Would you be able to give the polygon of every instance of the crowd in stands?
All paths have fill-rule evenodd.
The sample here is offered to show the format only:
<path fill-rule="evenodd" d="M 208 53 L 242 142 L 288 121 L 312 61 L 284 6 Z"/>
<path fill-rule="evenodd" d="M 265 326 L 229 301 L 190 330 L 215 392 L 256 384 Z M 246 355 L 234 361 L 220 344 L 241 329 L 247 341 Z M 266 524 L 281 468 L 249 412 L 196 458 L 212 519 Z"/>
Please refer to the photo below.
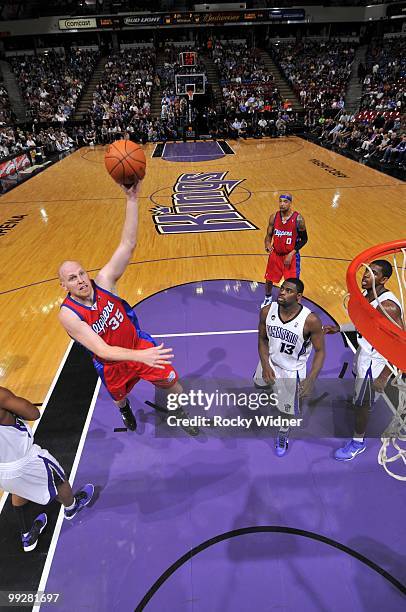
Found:
<path fill-rule="evenodd" d="M 127 49 L 110 56 L 106 62 L 105 69 L 100 82 L 96 87 L 93 97 L 93 103 L 87 114 L 88 119 L 110 121 L 127 123 L 140 118 L 150 116 L 150 99 L 154 76 L 155 58 L 155 50 L 147 48 L 140 49 Z"/>
<path fill-rule="evenodd" d="M 385 40 L 384 43 L 373 42 L 368 49 L 366 57 L 366 65 L 360 64 L 358 71 L 358 75 L 363 84 L 363 88 L 361 104 L 361 109 L 384 110 L 395 110 L 404 111 L 406 107 L 406 38 Z"/>
<path fill-rule="evenodd" d="M 224 104 L 224 111 L 228 114 L 233 113 L 249 114 L 256 111 L 269 110 L 277 110 L 281 108 L 282 102 L 281 97 L 273 81 L 273 76 L 267 68 L 259 50 L 255 48 L 249 48 L 246 42 L 222 41 L 216 41 L 211 51 L 212 59 L 218 69 Z"/>
<path fill-rule="evenodd" d="M 0 159 L 32 147 L 43 150 L 46 155 L 64 153 L 76 147 L 107 144 L 123 137 L 142 143 L 185 139 L 187 101 L 185 97 L 175 95 L 175 75 L 188 70 L 179 64 L 179 52 L 197 49 L 166 44 L 164 48 L 165 62 L 155 71 L 156 57 L 153 48 L 127 49 L 108 57 L 103 75 L 94 92 L 92 104 L 85 116 L 83 125 L 73 125 L 70 121 L 84 87 L 92 73 L 99 56 L 94 52 L 74 50 L 64 55 L 54 53 L 20 58 L 14 61 L 14 70 L 33 121 L 32 129 L 25 130 L 10 126 L 13 116 L 5 88 L 0 85 Z M 383 166 L 405 168 L 406 138 L 401 120 L 406 100 L 405 75 L 405 43 L 394 41 L 387 45 L 372 44 L 368 51 L 365 72 L 359 75 L 364 85 L 363 102 L 365 113 L 353 117 L 344 112 L 344 95 L 350 73 L 355 50 L 351 43 L 310 41 L 303 41 L 295 45 L 280 45 L 274 48 L 275 58 L 296 92 L 306 110 L 306 127 L 318 143 L 352 156 L 366 163 L 375 162 Z M 208 52 L 218 69 L 223 96 L 222 102 L 199 110 L 199 116 L 194 115 L 198 133 L 217 138 L 277 137 L 288 135 L 297 119 L 292 111 L 286 108 L 258 49 L 249 49 L 245 42 L 213 41 Z M 154 86 L 160 91 L 161 105 L 159 117 L 151 116 L 151 91 Z M 201 60 L 194 72 L 205 73 L 205 64 Z M 41 121 L 57 124 L 63 128 L 41 126 Z"/>
<path fill-rule="evenodd" d="M 0 82 L 0 126 L 11 123 L 14 119 L 14 114 L 11 108 L 8 94 L 6 89 Z"/>
<path fill-rule="evenodd" d="M 344 112 L 337 118 L 327 118 L 317 113 L 307 117 L 307 125 L 319 144 L 335 149 L 345 154 L 349 154 L 356 159 L 365 163 L 373 162 L 384 167 L 399 167 L 404 170 L 406 169 L 406 133 L 402 125 L 400 114 L 392 112 L 384 113 L 358 113 L 355 117 Z"/>
<path fill-rule="evenodd" d="M 19 127 L 4 126 L 0 128 L 0 159 L 13 155 L 17 155 L 32 148 L 42 150 L 41 154 L 46 155 L 50 155 L 53 153 L 61 153 L 72 149 L 75 145 L 75 141 L 68 133 L 66 129 L 58 129 L 51 127 L 44 129 L 32 126 L 34 128 L 30 130 L 23 129 Z"/>
<path fill-rule="evenodd" d="M 340 109 L 344 107 L 344 98 L 351 71 L 351 67 L 355 53 L 355 44 L 346 42 L 341 42 L 337 40 L 321 41 L 306 40 L 295 44 L 280 44 L 272 46 L 274 57 L 280 68 L 297 95 L 305 109 L 318 109 L 322 111 L 326 109 Z"/>
<path fill-rule="evenodd" d="M 28 56 L 13 58 L 11 64 L 15 74 L 27 108 L 27 113 L 31 118 L 35 118 L 39 121 L 58 121 L 62 123 L 68 119 L 73 114 L 83 89 L 93 72 L 98 56 L 96 52 L 77 49 L 73 49 L 66 54 L 59 54 L 53 51 L 36 56 Z"/>
<path fill-rule="evenodd" d="M 267 136 L 275 138 L 289 135 L 291 126 L 295 119 L 289 114 L 285 112 L 281 112 L 277 114 L 275 119 L 269 118 L 263 113 L 255 113 L 248 115 L 237 115 L 233 118 L 222 115 L 217 119 L 208 118 L 209 133 L 214 138 L 230 138 L 234 139 L 251 137 L 256 138 L 261 138 Z"/>

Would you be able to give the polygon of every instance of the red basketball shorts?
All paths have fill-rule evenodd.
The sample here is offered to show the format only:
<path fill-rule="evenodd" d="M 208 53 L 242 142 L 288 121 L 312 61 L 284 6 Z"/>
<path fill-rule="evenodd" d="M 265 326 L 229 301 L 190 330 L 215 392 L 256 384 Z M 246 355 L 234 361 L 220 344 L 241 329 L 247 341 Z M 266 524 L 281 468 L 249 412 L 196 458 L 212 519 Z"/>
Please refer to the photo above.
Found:
<path fill-rule="evenodd" d="M 151 367 L 139 362 L 126 361 L 104 364 L 102 368 L 98 367 L 96 368 L 101 379 L 110 394 L 114 400 L 118 401 L 126 397 L 137 382 L 142 379 L 150 382 L 156 386 L 162 388 L 170 388 L 176 383 L 179 377 L 176 371 L 171 365 L 167 365 L 162 369 Z M 137 350 L 150 348 L 155 345 L 144 339 L 139 339 L 135 348 Z"/>
<path fill-rule="evenodd" d="M 299 278 L 300 272 L 300 254 L 296 253 L 292 258 L 290 266 L 286 267 L 284 261 L 286 254 L 280 255 L 273 250 L 269 256 L 265 275 L 265 279 L 274 283 L 279 283 L 282 278 L 286 279 L 289 278 Z"/>

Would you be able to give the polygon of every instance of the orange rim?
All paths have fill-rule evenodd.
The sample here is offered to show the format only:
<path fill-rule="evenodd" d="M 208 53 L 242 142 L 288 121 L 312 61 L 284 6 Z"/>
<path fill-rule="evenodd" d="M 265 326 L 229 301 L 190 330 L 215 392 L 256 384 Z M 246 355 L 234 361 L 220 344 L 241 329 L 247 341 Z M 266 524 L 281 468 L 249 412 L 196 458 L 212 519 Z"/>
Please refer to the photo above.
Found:
<path fill-rule="evenodd" d="M 362 252 L 352 261 L 347 270 L 346 281 L 350 297 L 348 304 L 348 313 L 357 330 L 371 343 L 373 347 L 391 363 L 402 371 L 406 373 L 406 332 L 400 329 L 373 307 L 364 297 L 357 283 L 356 274 L 364 263 L 369 263 L 375 259 L 384 257 L 397 252 L 406 247 L 406 240 L 404 239 L 374 246 Z"/>

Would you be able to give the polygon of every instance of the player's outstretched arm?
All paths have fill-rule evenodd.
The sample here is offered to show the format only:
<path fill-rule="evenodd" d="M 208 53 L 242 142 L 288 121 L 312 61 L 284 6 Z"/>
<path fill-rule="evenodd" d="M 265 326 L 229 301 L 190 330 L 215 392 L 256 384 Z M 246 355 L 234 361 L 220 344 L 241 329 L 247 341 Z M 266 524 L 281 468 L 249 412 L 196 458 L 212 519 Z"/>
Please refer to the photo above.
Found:
<path fill-rule="evenodd" d="M 138 223 L 138 203 L 141 181 L 129 189 L 121 187 L 126 194 L 127 199 L 125 220 L 119 245 L 106 265 L 100 271 L 95 279 L 96 284 L 109 291 L 113 291 L 116 283 L 125 271 L 130 261 L 136 246 L 137 241 Z"/>
<path fill-rule="evenodd" d="M 311 313 L 307 318 L 305 323 L 304 330 L 305 337 L 310 337 L 313 348 L 315 352 L 311 370 L 309 374 L 301 384 L 300 389 L 300 397 L 304 397 L 310 394 L 315 381 L 321 370 L 325 359 L 325 346 L 323 330 L 321 321 L 315 313 Z"/>
<path fill-rule="evenodd" d="M 40 415 L 39 409 L 25 399 L 17 396 L 9 390 L 3 387 L 0 387 L 0 423 L 10 424 L 6 422 L 10 419 L 10 413 L 20 417 L 25 420 L 30 421 L 39 419 Z"/>
<path fill-rule="evenodd" d="M 356 329 L 353 323 L 344 323 L 346 324 L 336 325 L 325 325 L 322 327 L 324 334 L 330 334 L 350 332 L 356 332 Z"/>
<path fill-rule="evenodd" d="M 163 344 L 146 349 L 138 350 L 129 349 L 121 347 L 109 345 L 93 331 L 89 325 L 80 319 L 77 315 L 67 308 L 62 307 L 59 314 L 59 319 L 62 325 L 70 336 L 90 351 L 104 360 L 109 361 L 133 361 L 140 362 L 152 367 L 163 369 L 165 365 L 170 364 L 174 356 L 171 348 L 164 348 Z"/>

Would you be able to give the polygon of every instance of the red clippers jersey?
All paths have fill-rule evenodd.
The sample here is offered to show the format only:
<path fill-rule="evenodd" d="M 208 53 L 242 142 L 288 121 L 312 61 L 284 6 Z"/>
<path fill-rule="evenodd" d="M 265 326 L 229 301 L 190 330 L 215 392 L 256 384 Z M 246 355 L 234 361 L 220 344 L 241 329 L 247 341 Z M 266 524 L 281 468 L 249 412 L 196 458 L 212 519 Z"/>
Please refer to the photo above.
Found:
<path fill-rule="evenodd" d="M 287 254 L 295 248 L 297 237 L 297 220 L 299 213 L 297 212 L 293 212 L 287 221 L 283 224 L 280 211 L 278 211 L 275 216 L 273 227 L 273 246 L 276 254 L 281 255 Z"/>
<path fill-rule="evenodd" d="M 130 349 L 134 349 L 139 341 L 139 328 L 137 319 L 129 304 L 117 296 L 104 289 L 97 286 L 94 281 L 91 281 L 94 291 L 94 303 L 92 307 L 83 305 L 75 300 L 68 294 L 61 306 L 69 308 L 76 313 L 79 318 L 85 322 L 108 344 L 112 346 L 117 346 Z M 98 355 L 92 355 L 101 363 L 111 363 L 102 360 Z"/>

